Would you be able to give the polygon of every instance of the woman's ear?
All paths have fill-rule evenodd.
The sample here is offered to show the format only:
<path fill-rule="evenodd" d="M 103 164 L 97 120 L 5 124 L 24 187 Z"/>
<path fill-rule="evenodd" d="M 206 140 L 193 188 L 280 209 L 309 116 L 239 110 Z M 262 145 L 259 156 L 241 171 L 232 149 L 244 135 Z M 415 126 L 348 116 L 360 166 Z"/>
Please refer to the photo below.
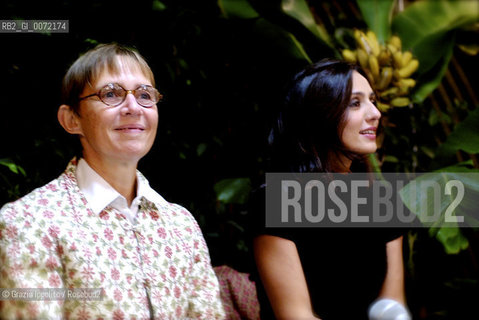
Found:
<path fill-rule="evenodd" d="M 60 106 L 58 110 L 57 115 L 58 120 L 61 125 L 68 133 L 73 134 L 82 134 L 82 131 L 79 119 L 78 120 L 79 117 L 73 110 L 70 106 L 64 104 Z"/>

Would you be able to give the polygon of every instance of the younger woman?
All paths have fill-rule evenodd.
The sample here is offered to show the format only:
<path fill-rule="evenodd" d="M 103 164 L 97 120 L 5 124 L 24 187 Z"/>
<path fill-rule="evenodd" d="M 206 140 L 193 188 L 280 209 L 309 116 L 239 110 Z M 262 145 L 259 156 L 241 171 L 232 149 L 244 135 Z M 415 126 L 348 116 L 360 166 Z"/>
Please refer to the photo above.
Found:
<path fill-rule="evenodd" d="M 405 305 L 402 247 L 402 234 L 387 229 L 341 228 L 264 228 L 254 240 L 255 258 L 261 282 L 258 287 L 263 319 L 270 319 L 274 316 L 278 319 L 367 319 L 368 308 L 377 298 L 390 298 L 401 305 Z M 349 173 L 354 163 L 362 163 L 365 156 L 377 151 L 376 135 L 381 115 L 376 106 L 376 97 L 364 71 L 357 66 L 334 60 L 324 60 L 305 69 L 296 75 L 287 93 L 284 106 L 269 137 L 272 148 L 271 167 L 269 171 L 288 172 Z"/>

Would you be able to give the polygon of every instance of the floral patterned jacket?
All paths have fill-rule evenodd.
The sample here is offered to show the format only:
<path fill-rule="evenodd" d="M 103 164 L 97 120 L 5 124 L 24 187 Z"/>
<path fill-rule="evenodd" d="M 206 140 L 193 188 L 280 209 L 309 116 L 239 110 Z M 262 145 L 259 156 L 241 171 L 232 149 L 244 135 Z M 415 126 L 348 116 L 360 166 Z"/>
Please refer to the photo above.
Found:
<path fill-rule="evenodd" d="M 79 188 L 75 177 L 76 160 L 72 160 L 63 174 L 51 182 L 16 201 L 5 205 L 0 212 L 0 288 L 102 288 L 102 298 L 94 300 L 72 300 L 24 301 L 12 299 L 0 301 L 0 319 L 220 319 L 225 316 L 220 298 L 218 281 L 211 266 L 209 253 L 200 229 L 191 214 L 181 206 L 167 202 L 153 203 L 143 197 L 137 217 L 137 222 L 134 226 L 119 212 L 108 206 L 98 216 L 92 212 Z"/>

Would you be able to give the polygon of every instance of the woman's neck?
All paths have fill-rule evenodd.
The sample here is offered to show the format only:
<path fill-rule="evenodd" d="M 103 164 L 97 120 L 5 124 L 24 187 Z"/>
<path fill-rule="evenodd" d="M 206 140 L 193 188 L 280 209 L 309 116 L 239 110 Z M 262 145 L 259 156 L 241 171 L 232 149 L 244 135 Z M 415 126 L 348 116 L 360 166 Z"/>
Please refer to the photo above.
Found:
<path fill-rule="evenodd" d="M 133 163 L 118 161 L 108 161 L 104 159 L 90 159 L 87 157 L 84 158 L 92 169 L 96 172 L 127 200 L 129 207 L 136 195 L 137 186 L 136 173 L 137 164 Z"/>

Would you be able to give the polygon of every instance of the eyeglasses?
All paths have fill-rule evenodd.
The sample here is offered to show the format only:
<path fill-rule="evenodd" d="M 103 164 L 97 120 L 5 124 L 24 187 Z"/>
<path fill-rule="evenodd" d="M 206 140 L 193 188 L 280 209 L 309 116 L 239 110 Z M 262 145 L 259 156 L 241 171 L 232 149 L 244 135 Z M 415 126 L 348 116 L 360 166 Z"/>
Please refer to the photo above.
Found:
<path fill-rule="evenodd" d="M 141 85 L 137 88 L 133 90 L 126 90 L 120 85 L 116 83 L 110 83 L 105 86 L 99 90 L 99 92 L 84 97 L 80 97 L 79 100 L 80 101 L 93 96 L 98 96 L 101 101 L 105 104 L 109 106 L 117 106 L 125 101 L 126 97 L 129 93 L 133 94 L 138 104 L 142 106 L 147 108 L 151 107 L 161 100 L 163 96 L 157 89 L 151 86 L 147 85 Z"/>

